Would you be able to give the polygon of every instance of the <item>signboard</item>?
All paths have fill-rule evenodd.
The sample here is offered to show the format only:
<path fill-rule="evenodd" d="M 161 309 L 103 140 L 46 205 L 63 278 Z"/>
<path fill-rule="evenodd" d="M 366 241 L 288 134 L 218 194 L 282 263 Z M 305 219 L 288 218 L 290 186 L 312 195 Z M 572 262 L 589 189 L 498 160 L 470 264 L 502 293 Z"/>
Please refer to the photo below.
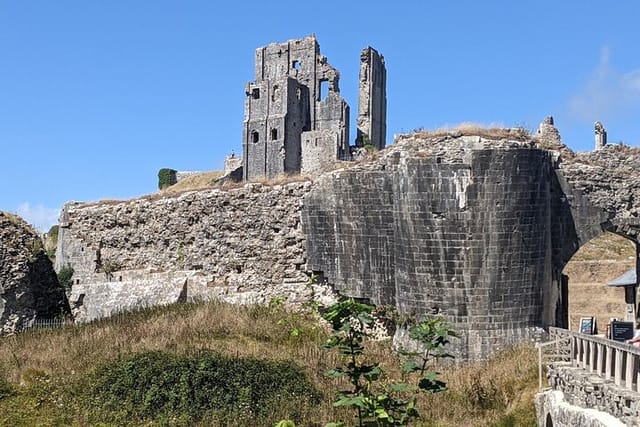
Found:
<path fill-rule="evenodd" d="M 581 317 L 580 320 L 579 332 L 583 334 L 593 335 L 595 331 L 594 317 Z"/>
<path fill-rule="evenodd" d="M 611 339 L 618 341 L 624 342 L 626 340 L 633 338 L 634 334 L 634 322 L 630 322 L 612 321 L 611 324 Z"/>

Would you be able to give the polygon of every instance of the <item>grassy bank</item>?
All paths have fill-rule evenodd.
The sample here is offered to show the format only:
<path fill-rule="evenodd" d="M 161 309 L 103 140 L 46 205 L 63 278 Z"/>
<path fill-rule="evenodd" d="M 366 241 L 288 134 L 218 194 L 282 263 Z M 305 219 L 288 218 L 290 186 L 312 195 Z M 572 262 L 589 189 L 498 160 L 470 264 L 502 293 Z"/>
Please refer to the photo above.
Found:
<path fill-rule="evenodd" d="M 49 425 L 271 425 L 281 418 L 294 418 L 298 426 L 318 426 L 340 419 L 350 422 L 350 414 L 332 407 L 338 384 L 322 374 L 339 363 L 338 355 L 321 347 L 330 333 L 313 316 L 287 312 L 281 307 L 239 307 L 216 302 L 209 302 L 148 309 L 77 327 L 70 326 L 55 330 L 36 330 L 0 339 L 1 376 L 0 381 L 0 425 L 14 426 Z M 423 426 L 535 426 L 533 402 L 537 381 L 536 357 L 533 348 L 523 347 L 500 353 L 492 361 L 455 368 L 441 368 L 442 377 L 450 387 L 448 391 L 423 398 L 420 408 Z M 398 361 L 388 342 L 369 343 L 367 350 L 371 360 L 380 361 L 390 377 L 399 377 Z M 207 408 L 207 399 L 194 392 L 206 387 L 221 400 L 217 408 Z M 278 372 L 279 378 L 292 379 L 277 386 L 290 394 L 272 393 L 274 380 L 263 375 L 269 372 Z M 145 387 L 156 390 L 155 394 L 145 395 L 139 403 L 127 392 Z M 222 394 L 216 386 L 227 380 L 235 385 Z M 222 403 L 231 405 L 223 415 L 220 411 Z M 224 375 L 211 385 L 211 375 Z M 237 377 L 238 370 L 254 374 Z"/>

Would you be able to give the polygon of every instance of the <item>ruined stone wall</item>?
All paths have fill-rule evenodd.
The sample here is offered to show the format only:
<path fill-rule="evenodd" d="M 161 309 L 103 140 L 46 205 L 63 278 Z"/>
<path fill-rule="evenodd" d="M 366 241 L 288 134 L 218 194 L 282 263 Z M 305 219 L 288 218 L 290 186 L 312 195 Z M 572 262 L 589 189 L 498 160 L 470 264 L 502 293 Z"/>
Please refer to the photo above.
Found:
<path fill-rule="evenodd" d="M 589 152 L 573 153 L 560 163 L 560 168 L 564 177 L 574 188 L 584 194 L 596 206 L 609 214 L 609 219 L 613 224 L 633 218 L 640 218 L 640 167 L 640 148 L 634 148 L 619 144 L 609 144 L 596 151 Z"/>
<path fill-rule="evenodd" d="M 311 174 L 317 174 L 325 170 L 330 170 L 332 165 L 336 163 L 336 148 L 338 143 L 337 134 L 331 131 L 310 131 L 302 133 L 302 138 L 301 149 L 302 153 L 301 160 L 301 173 L 306 175 Z"/>
<path fill-rule="evenodd" d="M 361 147 L 368 143 L 379 150 L 386 146 L 386 109 L 387 105 L 386 92 L 386 70 L 384 57 L 371 47 L 367 47 L 361 51 L 359 81 L 359 95 L 357 125 L 358 132 L 356 141 L 356 145 Z"/>
<path fill-rule="evenodd" d="M 566 180 L 563 171 L 574 171 L 567 159 L 558 159 L 558 152 L 537 149 L 534 142 L 506 129 L 487 137 L 452 134 L 405 138 L 364 162 L 319 177 L 314 181 L 270 187 L 252 184 L 230 191 L 210 190 L 121 202 L 66 205 L 62 213 L 58 253 L 58 267 L 70 263 L 77 271 L 75 278 L 85 289 L 74 296 L 74 303 L 94 292 L 97 301 L 112 298 L 90 284 L 107 283 L 113 297 L 125 289 L 142 289 L 163 281 L 162 274 L 171 273 L 172 299 L 178 299 L 186 282 L 187 295 L 215 296 L 236 302 L 264 302 L 277 295 L 308 296 L 308 279 L 312 272 L 319 274 L 344 295 L 368 299 L 375 304 L 395 304 L 403 315 L 443 314 L 462 335 L 454 350 L 459 360 L 479 359 L 504 346 L 539 336 L 541 326 L 562 326 L 567 311 L 561 271 L 569 257 L 582 244 L 605 230 L 608 214 L 587 196 L 598 192 L 602 184 L 590 193 L 573 185 L 581 182 L 579 166 Z M 142 269 L 151 269 L 152 285 L 135 275 Z"/>
<path fill-rule="evenodd" d="M 37 319 L 50 319 L 65 315 L 69 310 L 67 300 L 63 289 L 59 284 L 51 263 L 44 251 L 40 239 L 33 229 L 25 222 L 16 216 L 0 212 L 0 335 L 15 332 L 29 326 Z"/>
<path fill-rule="evenodd" d="M 315 164 L 324 164 L 326 155 L 313 159 L 311 153 L 305 153 L 301 148 L 302 139 L 308 140 L 313 137 L 304 133 L 323 131 L 323 146 L 332 138 L 334 146 L 327 146 L 327 152 L 335 159 L 349 157 L 349 106 L 339 93 L 339 73 L 320 53 L 320 48 L 314 36 L 281 43 L 274 43 L 257 49 L 255 60 L 255 82 L 247 85 L 245 106 L 243 138 L 243 179 L 250 180 L 261 177 L 273 178 L 284 173 L 300 173 L 302 162 L 311 165 L 304 173 L 318 170 Z M 322 84 L 326 84 L 326 97 L 322 92 Z M 319 138 L 316 133 L 313 138 Z"/>
<path fill-rule="evenodd" d="M 248 180 L 258 177 L 265 177 L 270 178 L 287 173 L 300 171 L 300 147 L 302 130 L 309 127 L 309 108 L 308 89 L 300 84 L 293 78 L 286 78 L 278 81 L 268 80 L 248 85 L 245 106 L 245 118 L 243 134 L 243 170 L 244 178 Z"/>
<path fill-rule="evenodd" d="M 241 188 L 227 191 L 213 190 L 185 193 L 181 195 L 94 204 L 68 204 L 64 206 L 59 234 L 57 268 L 69 264 L 75 269 L 74 280 L 80 285 L 113 281 L 138 280 L 126 272 L 147 269 L 157 273 L 184 270 L 204 273 L 211 288 L 220 288 L 239 293 L 245 291 L 260 292 L 286 284 L 305 287 L 310 280 L 303 270 L 306 260 L 305 238 L 300 226 L 301 199 L 311 186 L 308 181 L 270 187 L 257 184 L 247 184 Z"/>

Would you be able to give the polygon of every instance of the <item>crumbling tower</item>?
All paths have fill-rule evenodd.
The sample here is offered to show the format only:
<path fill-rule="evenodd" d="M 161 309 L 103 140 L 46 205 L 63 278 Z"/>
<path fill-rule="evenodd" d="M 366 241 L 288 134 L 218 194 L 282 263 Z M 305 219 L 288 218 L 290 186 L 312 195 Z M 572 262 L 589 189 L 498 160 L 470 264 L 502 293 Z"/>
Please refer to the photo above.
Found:
<path fill-rule="evenodd" d="M 243 179 L 249 180 L 259 177 L 269 178 L 288 173 L 310 172 L 322 168 L 322 163 L 349 156 L 349 108 L 346 102 L 339 94 L 339 72 L 329 64 L 326 58 L 320 54 L 320 48 L 314 35 L 302 39 L 292 40 L 282 43 L 276 43 L 256 49 L 255 68 L 255 82 L 248 84 L 246 89 L 245 112 L 243 135 Z"/>
<path fill-rule="evenodd" d="M 357 122 L 357 133 L 356 146 L 360 147 L 369 144 L 378 149 L 384 148 L 386 144 L 386 70 L 384 57 L 371 47 L 367 47 L 361 52 L 359 82 L 359 104 Z"/>

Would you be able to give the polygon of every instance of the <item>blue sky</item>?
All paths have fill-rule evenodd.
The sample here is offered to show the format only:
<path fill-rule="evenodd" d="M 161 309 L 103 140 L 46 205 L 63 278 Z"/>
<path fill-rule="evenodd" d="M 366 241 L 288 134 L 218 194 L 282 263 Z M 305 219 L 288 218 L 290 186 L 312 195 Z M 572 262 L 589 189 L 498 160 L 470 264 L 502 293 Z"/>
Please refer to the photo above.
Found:
<path fill-rule="evenodd" d="M 388 143 L 396 134 L 423 127 L 430 129 L 466 122 L 535 128 L 546 115 L 553 115 L 564 141 L 575 150 L 587 150 L 593 147 L 593 122 L 601 119 L 608 131 L 609 141 L 640 145 L 640 2 L 633 0 L 606 3 L 580 0 L 520 2 L 510 1 L 271 1 L 65 0 L 0 0 L 0 210 L 18 213 L 43 230 L 56 221 L 58 209 L 66 202 L 129 198 L 156 191 L 158 170 L 164 166 L 180 170 L 221 170 L 223 158 L 233 150 L 240 154 L 245 82 L 253 79 L 254 50 L 259 46 L 315 33 L 328 61 L 341 71 L 341 92 L 352 108 L 352 131 L 357 110 L 357 82 L 360 50 L 370 44 L 385 56 L 387 66 L 388 116 Z"/>

